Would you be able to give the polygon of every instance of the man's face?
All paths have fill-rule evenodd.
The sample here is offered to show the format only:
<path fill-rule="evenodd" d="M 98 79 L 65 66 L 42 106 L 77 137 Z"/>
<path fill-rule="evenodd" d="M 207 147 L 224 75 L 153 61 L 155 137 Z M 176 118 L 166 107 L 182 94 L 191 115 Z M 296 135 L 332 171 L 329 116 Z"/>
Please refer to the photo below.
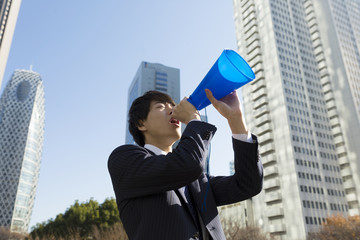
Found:
<path fill-rule="evenodd" d="M 181 123 L 177 120 L 172 117 L 171 113 L 174 106 L 170 103 L 166 103 L 154 101 L 152 101 L 150 105 L 150 110 L 148 114 L 147 119 L 143 122 L 143 126 L 139 128 L 144 134 L 146 142 L 159 142 L 162 144 L 172 144 L 179 139 L 181 135 Z"/>

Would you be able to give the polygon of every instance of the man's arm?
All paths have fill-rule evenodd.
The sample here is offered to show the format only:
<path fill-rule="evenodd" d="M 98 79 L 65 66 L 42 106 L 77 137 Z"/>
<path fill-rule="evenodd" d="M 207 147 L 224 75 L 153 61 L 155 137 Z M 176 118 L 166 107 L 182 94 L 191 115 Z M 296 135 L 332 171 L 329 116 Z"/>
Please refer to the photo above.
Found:
<path fill-rule="evenodd" d="M 259 193 L 262 189 L 263 177 L 263 171 L 258 150 L 257 138 L 252 134 L 253 141 L 252 143 L 241 141 L 233 138 L 235 174 L 233 176 L 223 177 L 209 177 L 209 180 L 215 200 L 217 205 L 223 205 L 238 202 L 249 198 Z M 207 89 L 205 93 L 212 104 L 221 115 L 227 119 L 230 128 L 234 137 L 238 137 L 242 135 L 248 135 L 248 131 L 241 109 L 239 100 L 235 91 L 219 100 L 215 99 L 211 91 Z"/>
<path fill-rule="evenodd" d="M 115 191 L 121 195 L 121 198 L 130 198 L 148 195 L 175 189 L 177 189 L 197 179 L 203 171 L 204 165 L 204 160 L 206 157 L 208 146 L 217 128 L 210 124 L 195 121 L 188 124 L 176 149 L 166 155 L 155 156 L 148 153 L 146 149 L 133 145 L 125 145 L 115 149 L 108 159 L 108 167 Z"/>
<path fill-rule="evenodd" d="M 258 145 L 256 137 L 253 135 L 254 144 L 233 139 L 234 159 L 235 174 L 232 176 L 219 176 L 215 177 L 211 176 L 208 177 L 215 201 L 218 206 L 223 205 L 230 204 L 245 200 L 256 195 L 261 191 L 263 182 L 263 170 L 258 151 Z"/>

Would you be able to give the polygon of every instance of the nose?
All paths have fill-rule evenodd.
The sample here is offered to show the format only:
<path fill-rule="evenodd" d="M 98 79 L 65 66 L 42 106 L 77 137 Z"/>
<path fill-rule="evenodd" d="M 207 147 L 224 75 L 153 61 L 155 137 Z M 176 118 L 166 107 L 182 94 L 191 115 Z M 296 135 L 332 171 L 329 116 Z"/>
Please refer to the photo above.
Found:
<path fill-rule="evenodd" d="M 174 106 L 173 105 L 168 103 L 169 104 L 166 104 L 169 114 L 170 116 L 172 114 L 172 110 Z"/>

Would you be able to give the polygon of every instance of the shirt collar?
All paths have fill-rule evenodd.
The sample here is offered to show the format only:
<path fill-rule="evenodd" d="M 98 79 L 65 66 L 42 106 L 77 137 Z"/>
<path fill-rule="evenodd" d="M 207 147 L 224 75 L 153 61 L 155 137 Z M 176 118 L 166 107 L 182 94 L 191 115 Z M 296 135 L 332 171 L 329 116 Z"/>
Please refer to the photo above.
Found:
<path fill-rule="evenodd" d="M 153 145 L 149 144 L 146 144 L 143 146 L 157 155 L 167 155 L 167 153 L 159 148 Z"/>

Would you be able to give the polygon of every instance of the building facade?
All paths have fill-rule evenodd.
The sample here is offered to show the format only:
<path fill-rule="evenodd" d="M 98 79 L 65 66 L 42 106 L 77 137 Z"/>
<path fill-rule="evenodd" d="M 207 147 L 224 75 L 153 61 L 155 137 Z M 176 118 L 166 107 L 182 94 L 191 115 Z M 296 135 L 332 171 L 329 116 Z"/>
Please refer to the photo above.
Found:
<path fill-rule="evenodd" d="M 43 84 L 39 74 L 35 72 L 26 70 L 16 70 L 6 86 L 0 99 L 0 226 L 9 227 L 11 231 L 20 232 L 27 232 L 29 225 L 34 202 L 39 173 L 42 151 L 44 135 L 44 119 L 45 115 L 44 102 L 44 93 Z"/>
<path fill-rule="evenodd" d="M 2 82 L 2 81 L 5 70 L 8 57 L 14 32 L 17 19 L 21 3 L 21 0 L 0 0 L 0 87 Z"/>
<path fill-rule="evenodd" d="M 327 216 L 339 214 L 347 216 L 359 214 L 360 187 L 354 183 L 359 182 L 360 155 L 359 86 L 360 82 L 359 27 L 360 2 L 353 0 L 326 0 L 322 1 L 308 0 L 234 0 L 234 17 L 239 54 L 244 57 L 255 72 L 256 79 L 242 88 L 245 117 L 250 129 L 259 137 L 261 155 L 264 168 L 264 184 L 262 193 L 251 200 L 253 212 L 254 225 L 258 226 L 280 239 L 306 239 L 307 232 L 316 231 Z"/>
<path fill-rule="evenodd" d="M 141 63 L 131 84 L 128 91 L 127 116 L 132 103 L 135 99 L 141 96 L 146 92 L 152 90 L 156 90 L 167 94 L 173 98 L 176 103 L 180 103 L 180 71 L 179 69 L 166 66 L 157 63 L 141 62 Z M 128 123 L 127 121 L 126 130 L 126 144 L 133 144 L 135 143 L 128 129 Z"/>

